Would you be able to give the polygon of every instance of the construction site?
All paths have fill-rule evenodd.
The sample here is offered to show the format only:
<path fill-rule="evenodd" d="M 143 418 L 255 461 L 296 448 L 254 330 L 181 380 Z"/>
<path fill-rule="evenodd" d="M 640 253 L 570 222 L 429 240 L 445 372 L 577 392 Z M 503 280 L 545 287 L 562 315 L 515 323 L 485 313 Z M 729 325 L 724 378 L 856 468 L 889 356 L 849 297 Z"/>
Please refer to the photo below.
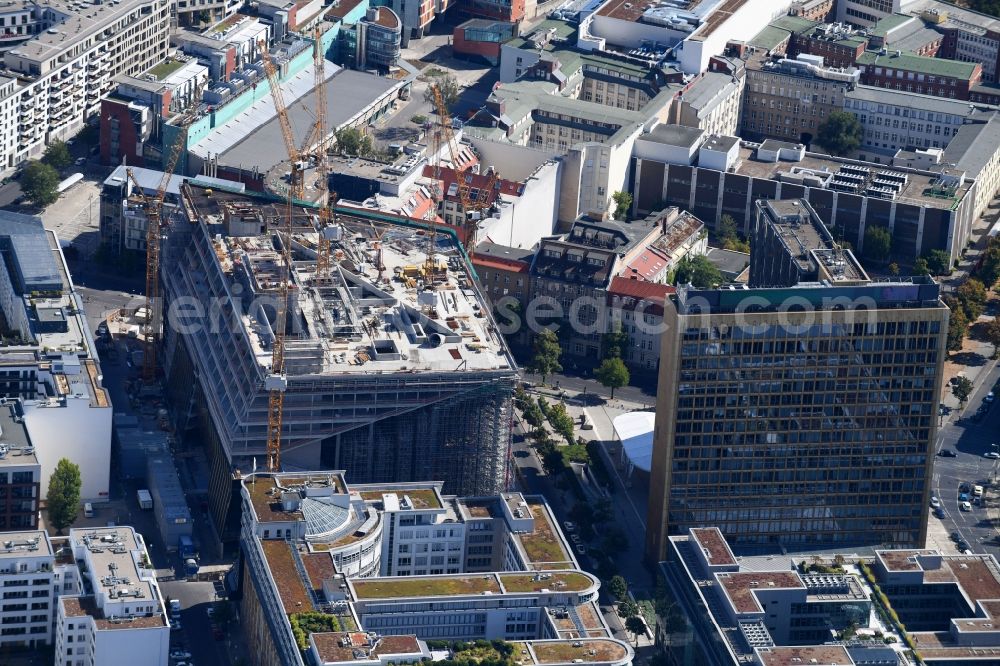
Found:
<path fill-rule="evenodd" d="M 342 469 L 359 482 L 442 481 L 447 492 L 481 496 L 503 491 L 508 483 L 511 401 L 517 370 L 452 234 L 381 220 L 339 216 L 322 233 L 329 240 L 332 260 L 327 277 L 318 274 L 319 221 L 313 210 L 264 202 L 239 194 L 185 184 L 182 188 L 183 215 L 173 215 L 162 248 L 161 276 L 164 292 L 163 362 L 170 394 L 182 427 L 195 428 L 211 463 L 210 506 L 224 542 L 237 537 L 239 505 L 232 497 L 240 475 L 268 462 L 269 394 L 279 383 L 283 396 L 280 432 L 281 469 Z M 280 336 L 283 349 L 283 372 L 274 373 L 274 346 Z M 286 320 L 282 337 L 277 334 L 278 318 Z M 180 310 L 195 312 L 197 317 L 178 316 Z"/>

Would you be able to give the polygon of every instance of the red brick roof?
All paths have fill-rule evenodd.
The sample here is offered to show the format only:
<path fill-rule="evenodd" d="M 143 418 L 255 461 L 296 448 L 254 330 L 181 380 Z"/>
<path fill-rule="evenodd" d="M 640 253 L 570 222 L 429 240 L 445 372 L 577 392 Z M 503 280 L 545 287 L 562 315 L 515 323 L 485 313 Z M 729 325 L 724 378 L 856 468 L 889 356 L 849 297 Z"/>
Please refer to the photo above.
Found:
<path fill-rule="evenodd" d="M 658 305 L 654 308 L 649 308 L 649 313 L 653 314 L 654 310 L 662 315 L 662 305 L 668 295 L 675 293 L 675 287 L 668 285 L 650 282 L 643 280 L 620 277 L 614 277 L 607 291 L 608 295 L 608 304 L 613 305 L 616 298 L 631 298 L 640 301 L 650 301 Z"/>
<path fill-rule="evenodd" d="M 481 196 L 479 200 L 489 205 L 493 203 L 496 197 L 496 192 L 510 196 L 520 196 L 523 190 L 523 183 L 498 178 L 494 187 L 485 200 Z M 457 190 L 457 171 L 449 167 L 440 167 L 439 173 L 442 184 L 442 192 L 446 200 L 459 201 Z M 470 189 L 485 190 L 489 184 L 490 176 L 483 174 L 478 174 L 467 172 L 463 174 Z M 430 178 L 434 178 L 434 167 L 426 164 L 423 175 Z M 453 184 L 456 184 L 455 194 L 450 194 Z"/>

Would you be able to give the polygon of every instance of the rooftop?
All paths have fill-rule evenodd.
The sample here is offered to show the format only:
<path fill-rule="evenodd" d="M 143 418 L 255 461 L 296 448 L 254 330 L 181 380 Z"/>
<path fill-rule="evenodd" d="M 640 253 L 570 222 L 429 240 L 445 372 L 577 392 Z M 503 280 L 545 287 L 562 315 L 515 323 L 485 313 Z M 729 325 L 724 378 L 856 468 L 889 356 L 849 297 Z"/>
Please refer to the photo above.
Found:
<path fill-rule="evenodd" d="M 791 33 L 787 30 L 783 29 L 772 24 L 765 27 L 747 43 L 751 46 L 770 51 L 776 48 L 791 37 Z"/>
<path fill-rule="evenodd" d="M 532 641 L 528 643 L 535 663 L 540 666 L 552 664 L 568 664 L 594 662 L 611 662 L 624 660 L 628 654 L 627 650 L 619 641 L 593 639 L 569 641 Z"/>
<path fill-rule="evenodd" d="M 878 21 L 867 31 L 870 35 L 878 37 L 884 37 L 891 31 L 898 28 L 911 21 L 921 23 L 918 18 L 910 15 L 895 13 Z"/>
<path fill-rule="evenodd" d="M 734 555 L 727 542 L 717 527 L 703 528 L 692 529 L 691 533 L 705 553 L 709 564 L 714 566 L 727 565 L 733 565 L 737 563 Z"/>
<path fill-rule="evenodd" d="M 757 648 L 756 653 L 761 666 L 854 666 L 855 663 L 845 647 L 833 645 L 825 646 L 780 647 Z"/>
<path fill-rule="evenodd" d="M 168 58 L 148 70 L 146 74 L 156 77 L 157 80 L 162 81 L 188 64 L 190 60 L 183 58 Z"/>
<path fill-rule="evenodd" d="M 513 535 L 521 544 L 529 561 L 529 565 L 554 564 L 562 564 L 564 568 L 571 568 L 575 567 L 571 557 L 564 547 L 558 535 L 558 531 L 554 526 L 554 519 L 543 503 L 529 501 L 534 525 L 532 532 Z"/>
<path fill-rule="evenodd" d="M 364 659 L 376 661 L 381 656 L 422 654 L 423 650 L 415 636 L 382 636 L 373 641 L 366 632 L 325 632 L 311 634 L 311 640 L 322 663 L 350 662 Z"/>
<path fill-rule="evenodd" d="M 642 135 L 642 139 L 646 141 L 651 141 L 663 144 L 687 148 L 691 148 L 699 142 L 704 134 L 704 130 L 680 125 L 668 124 L 661 123 L 657 125 L 648 133 Z"/>
<path fill-rule="evenodd" d="M 351 486 L 352 490 L 356 490 L 364 500 L 381 502 L 384 495 L 391 495 L 397 498 L 400 505 L 405 507 L 401 501 L 404 497 L 409 499 L 412 508 L 416 510 L 431 509 L 441 509 L 442 505 L 439 493 L 433 487 L 429 488 L 414 487 L 412 488 L 388 486 L 381 488 L 373 487 L 373 484 Z"/>
<path fill-rule="evenodd" d="M 421 577 L 414 576 L 359 579 L 349 581 L 355 592 L 355 599 L 362 600 L 404 598 L 491 594 L 500 594 L 502 591 L 495 573 L 471 574 Z"/>
<path fill-rule="evenodd" d="M 315 249 L 318 242 L 312 214 L 298 209 L 292 240 L 294 292 L 303 325 L 286 347 L 286 373 L 290 377 L 305 375 L 336 375 L 426 371 L 453 372 L 513 371 L 513 362 L 490 317 L 484 311 L 485 304 L 467 270 L 465 261 L 451 234 L 428 234 L 420 228 L 341 215 L 334 226 L 333 259 L 329 285 L 315 283 Z M 218 196 L 194 201 L 194 213 L 204 221 L 222 272 L 235 278 L 245 271 L 256 294 L 275 294 L 286 271 L 286 262 L 273 233 L 282 215 L 281 208 L 236 198 L 220 206 Z M 258 321 L 245 314 L 241 317 L 253 353 L 262 371 L 270 368 L 272 335 L 269 322 Z M 236 214 L 259 214 L 270 227 L 261 235 L 230 235 L 227 219 Z M 259 233 L 258 225 L 246 233 Z"/>
<path fill-rule="evenodd" d="M 761 613 L 765 611 L 757 598 L 757 592 L 779 589 L 806 589 L 798 574 L 790 571 L 786 572 L 765 571 L 765 572 L 731 573 L 719 573 L 716 577 L 730 600 L 737 614 L 754 613 Z"/>
<path fill-rule="evenodd" d="M 106 29 L 117 21 L 138 11 L 139 7 L 147 4 L 146 0 L 124 0 L 114 3 L 88 4 L 83 10 L 71 0 L 50 0 L 45 6 L 46 21 L 45 28 L 28 41 L 7 52 L 5 59 L 6 64 L 20 73 L 27 74 L 29 70 L 15 66 L 18 59 L 39 63 L 45 62 L 90 40 L 93 44 L 96 34 Z M 27 8 L 38 6 L 29 0 L 14 0 L 11 5 L 22 5 Z M 42 69 L 43 73 L 49 70 L 47 66 Z"/>
<path fill-rule="evenodd" d="M 962 81 L 972 80 L 978 64 L 903 53 L 898 55 L 893 51 L 886 55 L 881 55 L 876 51 L 866 51 L 856 60 L 858 67 L 880 67 L 944 77 L 953 78 Z"/>
<path fill-rule="evenodd" d="M 745 145 L 740 149 L 740 161 L 734 173 L 763 179 L 777 180 L 779 174 L 787 172 L 794 168 L 814 171 L 823 174 L 833 174 L 842 169 L 845 165 L 858 163 L 818 153 L 806 153 L 802 160 L 792 163 L 784 161 L 768 162 L 756 160 L 756 148 Z M 969 191 L 971 183 L 965 183 L 947 197 L 941 195 L 935 187 L 940 177 L 936 174 L 894 168 L 890 170 L 905 172 L 906 180 L 896 194 L 895 201 L 936 208 L 949 209 Z M 872 163 L 864 165 L 873 171 L 887 170 L 886 165 Z"/>
<path fill-rule="evenodd" d="M 291 550 L 294 546 L 284 541 L 274 540 L 260 540 L 261 546 L 285 613 L 289 614 L 312 611 L 313 607 L 310 595 L 297 571 L 293 554 Z"/>
<path fill-rule="evenodd" d="M 33 445 L 29 437 L 26 425 L 23 420 L 23 410 L 20 402 L 12 401 L 0 406 L 0 468 L 38 464 L 38 459 Z"/>
<path fill-rule="evenodd" d="M 30 531 L 13 531 L 0 533 L 0 560 L 9 558 L 42 557 L 53 555 L 52 547 L 45 530 L 32 530 Z"/>

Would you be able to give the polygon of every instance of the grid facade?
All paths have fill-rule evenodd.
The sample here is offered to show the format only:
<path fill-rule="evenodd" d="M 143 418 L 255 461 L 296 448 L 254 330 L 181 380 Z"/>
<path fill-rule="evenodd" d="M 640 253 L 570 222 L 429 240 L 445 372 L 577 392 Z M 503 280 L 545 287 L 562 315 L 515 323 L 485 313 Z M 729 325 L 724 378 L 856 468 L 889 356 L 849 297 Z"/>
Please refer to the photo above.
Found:
<path fill-rule="evenodd" d="M 797 313 L 762 312 L 753 314 L 680 314 L 669 306 L 667 317 L 674 320 L 664 334 L 650 498 L 650 525 L 648 555 L 662 561 L 667 534 L 682 534 L 689 528 L 716 524 L 735 547 L 760 552 L 871 545 L 908 546 L 924 543 L 932 448 L 935 436 L 948 311 L 942 304 L 922 307 L 881 307 L 862 313 L 845 310 Z M 770 290 L 747 290 L 749 299 L 771 290 L 797 295 L 800 289 Z"/>

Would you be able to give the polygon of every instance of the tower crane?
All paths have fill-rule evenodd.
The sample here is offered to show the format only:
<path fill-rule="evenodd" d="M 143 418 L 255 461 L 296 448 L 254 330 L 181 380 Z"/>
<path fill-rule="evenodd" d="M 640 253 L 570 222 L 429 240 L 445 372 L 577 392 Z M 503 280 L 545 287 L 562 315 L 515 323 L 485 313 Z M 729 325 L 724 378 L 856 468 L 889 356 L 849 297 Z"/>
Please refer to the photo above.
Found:
<path fill-rule="evenodd" d="M 157 349 L 160 327 L 159 269 L 161 244 L 163 204 L 169 182 L 186 144 L 187 131 L 194 118 L 193 114 L 184 118 L 179 125 L 179 134 L 171 148 L 167 164 L 163 172 L 157 189 L 151 199 L 146 197 L 134 174 L 131 169 L 127 169 L 127 175 L 135 187 L 146 208 L 147 220 L 146 243 L 146 272 L 144 348 L 142 375 L 143 383 L 150 384 L 155 381 L 157 368 Z"/>
<path fill-rule="evenodd" d="M 327 102 L 325 90 L 325 59 L 322 51 L 321 38 L 322 34 L 318 26 L 314 31 L 314 63 L 316 106 L 316 118 L 314 126 L 314 133 L 317 137 L 318 144 L 314 152 L 317 161 L 318 183 L 321 202 L 326 192 L 326 200 L 321 207 L 319 212 L 318 239 L 315 281 L 320 284 L 326 284 L 330 281 L 331 259 L 331 198 L 336 195 L 329 191 L 329 179 L 327 111 Z"/>
<path fill-rule="evenodd" d="M 262 58 L 264 70 L 269 83 L 270 90 L 289 159 L 291 163 L 291 170 L 289 186 L 289 210 L 293 198 L 302 199 L 304 192 L 302 154 L 295 144 L 294 135 L 280 88 L 280 82 L 278 73 L 269 52 L 266 41 L 262 40 L 258 43 L 258 49 Z M 307 142 L 312 135 L 310 131 L 306 138 Z"/>
<path fill-rule="evenodd" d="M 465 177 L 468 167 L 459 167 L 458 163 L 455 139 L 451 129 L 449 113 L 442 94 L 438 86 L 432 83 L 431 88 L 439 120 L 439 128 L 442 139 L 447 142 L 452 162 L 452 167 L 455 172 L 459 196 L 465 218 L 465 227 L 466 235 L 465 242 L 466 250 L 470 251 L 475 245 L 475 238 L 478 227 L 478 220 L 474 218 L 473 214 L 483 210 L 491 205 L 489 196 L 497 184 L 498 174 L 495 170 L 490 174 L 487 184 L 484 188 L 480 189 L 476 197 L 471 196 L 470 186 Z M 435 167 L 435 179 L 438 180 L 439 172 L 439 167 Z"/>

